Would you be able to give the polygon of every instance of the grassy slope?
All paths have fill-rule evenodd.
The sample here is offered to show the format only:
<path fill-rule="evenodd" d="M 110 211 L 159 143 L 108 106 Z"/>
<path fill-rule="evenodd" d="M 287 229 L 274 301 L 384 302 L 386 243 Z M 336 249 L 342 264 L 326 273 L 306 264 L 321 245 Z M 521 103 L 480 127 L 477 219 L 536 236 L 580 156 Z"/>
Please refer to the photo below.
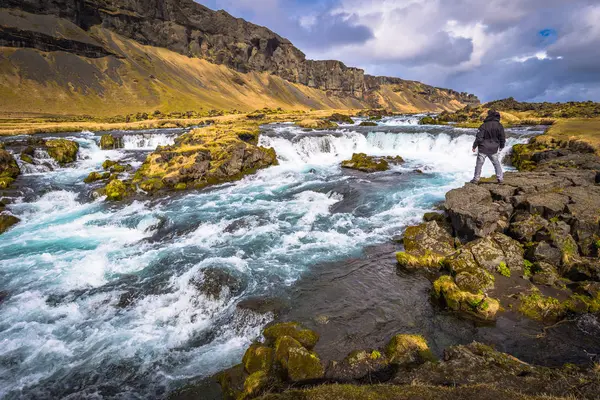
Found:
<path fill-rule="evenodd" d="M 0 24 L 88 43 L 99 44 L 121 57 L 85 58 L 66 52 L 47 52 L 26 48 L 12 48 L 0 47 L 0 114 L 19 118 L 30 115 L 78 115 L 111 116 L 159 110 L 165 113 L 174 111 L 229 110 L 249 111 L 264 107 L 300 110 L 319 109 L 354 109 L 367 107 L 367 103 L 354 98 L 329 96 L 325 91 L 289 82 L 267 73 L 239 73 L 224 66 L 215 65 L 201 59 L 188 57 L 166 49 L 142 45 L 97 26 L 86 32 L 68 21 L 50 16 L 40 16 L 12 10 L 0 9 Z M 460 108 L 461 104 L 449 98 L 439 103 L 433 103 L 419 95 L 418 91 L 395 92 L 392 87 L 385 86 L 375 96 L 389 109 L 406 112 L 452 110 Z"/>
<path fill-rule="evenodd" d="M 600 155 L 600 119 L 596 118 L 597 119 L 576 119 L 560 120 L 550 127 L 545 134 L 559 142 L 567 142 L 575 140 L 586 142 L 596 149 L 596 154 Z"/>

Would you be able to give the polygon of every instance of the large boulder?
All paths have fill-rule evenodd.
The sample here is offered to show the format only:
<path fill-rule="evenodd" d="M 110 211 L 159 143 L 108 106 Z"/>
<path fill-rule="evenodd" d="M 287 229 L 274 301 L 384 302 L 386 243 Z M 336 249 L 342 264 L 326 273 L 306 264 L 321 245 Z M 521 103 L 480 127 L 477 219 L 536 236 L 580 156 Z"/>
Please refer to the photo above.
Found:
<path fill-rule="evenodd" d="M 64 139 L 52 139 L 46 141 L 45 144 L 48 154 L 57 162 L 61 165 L 64 165 L 76 161 L 79 148 L 79 144 L 76 142 Z"/>
<path fill-rule="evenodd" d="M 319 339 L 319 335 L 313 331 L 305 328 L 297 322 L 287 322 L 283 323 L 279 323 L 268 326 L 263 332 L 263 336 L 267 339 L 267 343 L 274 343 L 279 338 L 283 336 L 288 336 L 296 340 L 304 347 L 310 350 L 315 346 Z"/>
<path fill-rule="evenodd" d="M 475 293 L 479 293 L 484 292 L 494 287 L 494 275 L 484 268 L 480 267 L 476 261 L 471 251 L 463 248 L 457 253 L 449 257 L 444 260 L 444 266 L 454 277 L 454 281 L 460 290 Z"/>
<path fill-rule="evenodd" d="M 123 139 L 120 137 L 116 137 L 110 134 L 106 134 L 101 136 L 100 143 L 100 148 L 103 150 L 109 150 L 121 148 L 123 147 Z"/>
<path fill-rule="evenodd" d="M 242 362 L 247 373 L 250 374 L 260 371 L 267 373 L 269 373 L 271 369 L 273 360 L 273 349 L 270 347 L 262 345 L 258 343 L 254 343 L 248 348 L 243 357 Z"/>
<path fill-rule="evenodd" d="M 430 350 L 426 341 L 421 335 L 399 334 L 394 336 L 386 346 L 385 353 L 390 363 L 397 365 L 405 365 L 422 363 L 428 361 L 435 361 L 435 358 Z"/>
<path fill-rule="evenodd" d="M 342 161 L 341 165 L 343 169 L 344 168 L 359 170 L 360 171 L 370 173 L 381 171 L 385 171 L 389 169 L 389 164 L 387 160 L 382 158 L 377 157 L 369 156 L 364 153 L 354 153 L 351 159 Z"/>
<path fill-rule="evenodd" d="M 0 234 L 1 234 L 7 231 L 13 226 L 20 222 L 20 219 L 12 215 L 5 213 L 1 213 L 0 216 Z"/>
<path fill-rule="evenodd" d="M 8 178 L 15 179 L 20 173 L 20 169 L 17 162 L 11 153 L 5 150 L 0 149 L 0 178 Z"/>
<path fill-rule="evenodd" d="M 211 300 L 216 300 L 223 297 L 238 296 L 246 289 L 246 281 L 236 274 L 227 270 L 216 268 L 207 268 L 203 270 L 196 276 L 191 279 L 190 284 L 194 286 L 198 291 Z"/>
<path fill-rule="evenodd" d="M 434 300 L 438 301 L 441 305 L 461 314 L 478 319 L 486 321 L 494 321 L 500 306 L 499 302 L 495 299 L 486 296 L 482 294 L 476 294 L 461 290 L 456 284 L 451 276 L 445 275 L 436 280 L 433 285 L 433 291 L 432 295 Z"/>
<path fill-rule="evenodd" d="M 595 243 L 600 237 L 600 225 L 597 218 L 600 214 L 600 186 L 575 186 L 564 189 L 563 194 L 568 195 L 571 201 L 567 206 L 567 210 L 573 219 L 571 224 L 572 228 L 572 234 L 578 244 L 582 254 L 587 257 L 595 254 Z"/>
<path fill-rule="evenodd" d="M 509 203 L 502 201 L 493 201 L 491 192 L 481 185 L 467 184 L 462 188 L 451 190 L 446 195 L 445 207 L 451 220 L 454 231 L 457 237 L 463 241 L 469 241 L 478 238 L 483 238 L 494 232 L 504 232 L 507 227 L 513 208 Z"/>
<path fill-rule="evenodd" d="M 397 261 L 401 267 L 408 269 L 439 269 L 444 258 L 450 255 L 456 251 L 454 247 L 454 238 L 434 220 L 415 226 L 409 226 L 405 231 L 403 238 L 404 252 L 400 252 L 396 254 Z"/>
<path fill-rule="evenodd" d="M 392 369 L 386 355 L 377 350 L 358 350 L 351 352 L 342 362 L 331 361 L 326 370 L 325 374 L 325 378 L 330 381 L 341 382 L 349 382 L 353 381 L 364 382 L 381 382 L 389 379 Z"/>

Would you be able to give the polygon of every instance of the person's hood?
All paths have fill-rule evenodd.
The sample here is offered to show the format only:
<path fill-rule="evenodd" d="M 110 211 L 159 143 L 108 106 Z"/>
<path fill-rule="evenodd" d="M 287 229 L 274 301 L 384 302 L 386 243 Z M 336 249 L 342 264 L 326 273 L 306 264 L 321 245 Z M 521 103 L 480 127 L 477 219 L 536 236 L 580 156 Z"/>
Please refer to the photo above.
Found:
<path fill-rule="evenodd" d="M 496 121 L 500 122 L 500 113 L 496 111 L 489 113 L 485 119 L 485 122 Z"/>

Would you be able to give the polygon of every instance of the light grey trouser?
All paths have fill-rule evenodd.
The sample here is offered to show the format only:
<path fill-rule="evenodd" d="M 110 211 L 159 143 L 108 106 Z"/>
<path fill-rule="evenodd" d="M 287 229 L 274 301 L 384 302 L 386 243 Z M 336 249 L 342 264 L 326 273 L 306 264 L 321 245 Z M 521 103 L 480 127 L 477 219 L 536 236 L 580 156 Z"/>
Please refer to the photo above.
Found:
<path fill-rule="evenodd" d="M 480 178 L 482 170 L 486 157 L 489 158 L 493 165 L 495 170 L 497 179 L 501 181 L 503 180 L 503 172 L 502 167 L 500 161 L 498 157 L 498 153 L 489 155 L 481 153 L 478 153 L 477 158 L 474 177 L 474 181 L 478 181 Z"/>

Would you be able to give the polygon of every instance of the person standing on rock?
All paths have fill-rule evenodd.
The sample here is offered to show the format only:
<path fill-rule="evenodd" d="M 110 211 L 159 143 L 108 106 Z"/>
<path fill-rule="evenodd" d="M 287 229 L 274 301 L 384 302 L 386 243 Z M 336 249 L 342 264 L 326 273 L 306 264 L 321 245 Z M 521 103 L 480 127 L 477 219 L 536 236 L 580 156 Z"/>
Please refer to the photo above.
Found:
<path fill-rule="evenodd" d="M 503 182 L 503 172 L 499 157 L 499 153 L 505 146 L 506 141 L 504 128 L 500 121 L 500 113 L 494 110 L 489 110 L 486 118 L 480 127 L 473 145 L 472 152 L 478 151 L 474 177 L 471 183 L 478 184 L 486 157 L 490 159 L 495 169 L 498 184 Z"/>

